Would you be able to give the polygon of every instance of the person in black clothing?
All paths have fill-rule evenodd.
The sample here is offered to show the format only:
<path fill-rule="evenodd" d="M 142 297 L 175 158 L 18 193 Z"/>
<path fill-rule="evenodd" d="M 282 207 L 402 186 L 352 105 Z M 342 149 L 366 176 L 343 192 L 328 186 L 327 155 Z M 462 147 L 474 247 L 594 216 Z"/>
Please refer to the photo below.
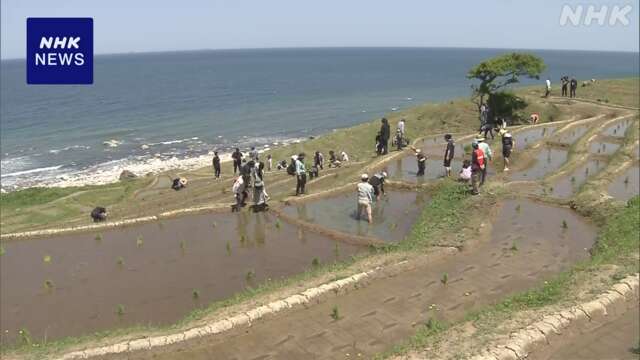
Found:
<path fill-rule="evenodd" d="M 416 153 L 417 164 L 418 170 L 416 174 L 416 176 L 420 177 L 425 175 L 426 163 L 427 157 L 422 153 L 421 149 L 413 149 Z"/>
<path fill-rule="evenodd" d="M 576 97 L 577 81 L 575 78 L 576 77 L 572 77 L 570 81 L 570 96 L 571 98 L 575 98 Z"/>
<path fill-rule="evenodd" d="M 240 173 L 243 178 L 244 183 L 246 189 L 249 189 L 251 182 L 251 173 L 255 164 L 256 163 L 252 160 L 251 160 L 242 165 L 240 169 Z"/>
<path fill-rule="evenodd" d="M 324 162 L 324 157 L 322 153 L 318 151 L 316 151 L 314 155 L 314 166 L 322 171 Z"/>
<path fill-rule="evenodd" d="M 239 148 L 236 148 L 232 155 L 234 172 L 234 176 L 237 172 L 237 171 L 241 170 L 243 154 L 240 152 Z"/>
<path fill-rule="evenodd" d="M 106 220 L 107 216 L 107 212 L 106 208 L 102 207 L 97 207 L 92 210 L 92 211 L 90 215 L 94 222 L 98 222 Z"/>
<path fill-rule="evenodd" d="M 508 131 L 504 130 L 502 133 L 502 151 L 504 162 L 503 171 L 509 171 L 510 160 L 510 156 L 514 147 L 514 140 L 512 136 Z"/>
<path fill-rule="evenodd" d="M 369 184 L 373 187 L 374 191 L 374 195 L 376 198 L 376 200 L 379 200 L 381 195 L 385 195 L 384 184 L 385 180 L 387 176 L 386 172 L 382 171 L 373 175 L 369 180 Z"/>
<path fill-rule="evenodd" d="M 451 175 L 451 162 L 454 157 L 454 152 L 455 146 L 454 141 L 451 134 L 447 134 L 443 137 L 447 142 L 444 155 L 444 160 L 443 164 L 445 169 L 445 176 L 448 177 Z"/>
<path fill-rule="evenodd" d="M 215 177 L 216 179 L 220 177 L 221 169 L 220 159 L 216 150 L 214 153 L 214 156 L 212 161 L 215 175 Z"/>
<path fill-rule="evenodd" d="M 382 149 L 382 155 L 384 155 L 388 153 L 388 142 L 390 138 L 390 126 L 387 119 L 383 117 L 381 121 L 382 123 L 380 130 L 380 137 Z"/>
<path fill-rule="evenodd" d="M 178 178 L 173 179 L 171 188 L 174 190 L 178 191 L 186 187 L 187 181 L 187 179 L 182 177 Z"/>
<path fill-rule="evenodd" d="M 375 142 L 376 152 L 378 155 L 381 155 L 383 151 L 382 137 L 380 132 L 378 132 L 375 138 Z"/>
<path fill-rule="evenodd" d="M 567 95 L 567 89 L 569 82 L 568 76 L 564 76 L 561 78 L 562 90 L 562 97 L 566 97 Z"/>

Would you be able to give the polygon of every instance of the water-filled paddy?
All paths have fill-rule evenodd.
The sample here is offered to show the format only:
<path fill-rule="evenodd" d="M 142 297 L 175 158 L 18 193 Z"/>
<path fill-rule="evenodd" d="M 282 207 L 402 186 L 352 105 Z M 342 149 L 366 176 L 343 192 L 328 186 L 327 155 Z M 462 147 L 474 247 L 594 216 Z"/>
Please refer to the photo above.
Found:
<path fill-rule="evenodd" d="M 632 124 L 633 120 L 631 119 L 624 119 L 619 121 L 618 121 L 609 126 L 604 130 L 602 134 L 606 136 L 619 137 L 624 137 L 626 131 L 628 127 Z"/>
<path fill-rule="evenodd" d="M 3 342 L 15 341 L 19 328 L 27 329 L 36 340 L 53 339 L 137 324 L 167 324 L 177 321 L 193 310 L 214 301 L 227 298 L 249 286 L 253 287 L 272 279 L 294 275 L 311 267 L 314 257 L 321 263 L 345 258 L 357 252 L 359 248 L 332 240 L 277 219 L 273 214 L 235 213 L 197 215 L 106 231 L 101 234 L 87 233 L 59 236 L 53 238 L 6 242 L 0 264 L 0 326 Z"/>
<path fill-rule="evenodd" d="M 521 150 L 535 143 L 544 138 L 548 138 L 557 130 L 557 126 L 546 126 L 542 127 L 538 127 L 520 131 L 513 132 L 513 136 L 515 140 L 515 146 L 516 150 Z"/>
<path fill-rule="evenodd" d="M 541 148 L 537 155 L 534 164 L 526 169 L 516 172 L 511 175 L 511 180 L 537 180 L 560 168 L 567 160 L 568 154 L 567 150 L 551 147 Z"/>
<path fill-rule="evenodd" d="M 589 177 L 594 175 L 606 167 L 607 162 L 599 159 L 591 159 L 577 168 L 568 175 L 562 177 L 553 183 L 549 191 L 551 196 L 562 198 L 567 198 L 573 195 L 586 181 Z"/>
<path fill-rule="evenodd" d="M 584 135 L 588 131 L 590 127 L 587 125 L 577 125 L 579 126 L 574 126 L 564 131 L 556 137 L 558 143 L 566 145 L 571 145 Z"/>
<path fill-rule="evenodd" d="M 288 206 L 284 210 L 285 214 L 296 218 L 296 219 L 321 225 L 331 229 L 355 235 L 374 237 L 389 242 L 396 242 L 401 240 L 407 235 L 429 198 L 427 194 L 420 192 L 400 191 L 387 189 L 387 194 L 373 205 L 373 224 L 369 223 L 363 219 L 357 219 L 357 205 L 355 192 L 347 192 L 320 199 Z"/>
<path fill-rule="evenodd" d="M 620 144 L 604 141 L 592 141 L 589 146 L 589 153 L 596 155 L 610 155 L 616 152 L 620 148 Z"/>
<path fill-rule="evenodd" d="M 637 163 L 627 169 L 624 173 L 615 178 L 608 188 L 608 193 L 616 199 L 625 201 L 639 194 L 640 189 L 640 168 Z"/>

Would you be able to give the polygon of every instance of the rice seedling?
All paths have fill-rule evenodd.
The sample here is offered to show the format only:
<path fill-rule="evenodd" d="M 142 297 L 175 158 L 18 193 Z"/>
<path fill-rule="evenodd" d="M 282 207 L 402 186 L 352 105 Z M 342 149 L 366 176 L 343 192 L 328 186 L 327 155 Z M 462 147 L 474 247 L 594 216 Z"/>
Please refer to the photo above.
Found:
<path fill-rule="evenodd" d="M 50 263 L 52 259 L 50 255 L 44 255 L 43 258 L 43 262 L 46 263 Z"/>
<path fill-rule="evenodd" d="M 192 296 L 194 300 L 196 300 L 200 297 L 200 293 L 199 290 L 195 289 L 192 292 Z"/>
<path fill-rule="evenodd" d="M 391 230 L 395 230 L 398 226 L 398 224 L 394 222 L 395 223 L 391 223 L 389 226 Z"/>
<path fill-rule="evenodd" d="M 44 281 L 44 285 L 45 289 L 50 290 L 52 290 L 54 286 L 54 284 L 52 280 L 47 279 L 47 280 Z"/>
<path fill-rule="evenodd" d="M 98 242 L 102 241 L 103 237 L 102 234 L 98 233 L 97 235 L 96 233 L 95 240 Z"/>
<path fill-rule="evenodd" d="M 282 228 L 281 227 L 281 224 L 279 219 L 276 219 L 275 223 L 275 227 L 278 229 Z"/>
<path fill-rule="evenodd" d="M 120 256 L 119 256 L 116 261 L 117 265 L 120 267 L 122 267 L 124 264 L 124 258 Z"/>
<path fill-rule="evenodd" d="M 512 251 L 517 251 L 518 249 L 517 245 L 515 241 L 514 242 L 513 240 L 512 245 L 510 249 Z"/>
<path fill-rule="evenodd" d="M 568 227 L 567 221 L 565 220 L 563 220 L 562 223 L 562 227 L 563 229 L 567 229 Z"/>
<path fill-rule="evenodd" d="M 337 305 L 334 305 L 332 309 L 332 311 L 330 315 L 335 321 L 339 320 L 341 317 Z"/>
<path fill-rule="evenodd" d="M 575 176 L 572 176 L 570 180 L 573 184 L 574 182 L 575 184 L 576 180 Z"/>
<path fill-rule="evenodd" d="M 629 183 L 629 177 L 627 177 L 629 176 L 625 177 L 624 182 L 625 185 L 628 185 Z"/>
<path fill-rule="evenodd" d="M 119 316 L 123 316 L 125 313 L 125 309 L 124 305 L 120 304 L 118 304 L 116 308 L 116 314 Z"/>
<path fill-rule="evenodd" d="M 215 228 L 217 227 L 217 222 L 214 221 L 212 224 L 212 227 Z"/>
<path fill-rule="evenodd" d="M 139 248 L 143 246 L 144 240 L 143 242 L 143 238 L 141 235 L 137 237 L 136 242 L 136 246 Z"/>
<path fill-rule="evenodd" d="M 5 251 L 4 247 L 0 246 L 0 256 L 4 255 L 6 253 L 6 249 Z"/>
<path fill-rule="evenodd" d="M 448 281 L 448 273 L 443 273 L 442 278 L 441 276 L 441 280 L 440 280 L 443 285 L 447 285 Z"/>
<path fill-rule="evenodd" d="M 334 246 L 334 254 L 337 259 L 340 255 L 340 249 L 338 243 L 336 242 Z"/>
<path fill-rule="evenodd" d="M 246 281 L 248 282 L 252 281 L 255 277 L 255 271 L 252 269 L 248 271 L 247 272 L 245 276 Z"/>
<path fill-rule="evenodd" d="M 18 332 L 20 338 L 20 342 L 24 345 L 31 346 L 32 342 L 32 340 L 30 332 L 25 328 L 21 328 Z"/>
<path fill-rule="evenodd" d="M 521 206 L 522 205 L 518 204 L 515 209 L 516 211 L 516 212 L 520 213 L 521 211 Z"/>
<path fill-rule="evenodd" d="M 179 244 L 181 251 L 183 251 L 184 252 L 186 248 L 186 242 L 183 238 L 183 240 L 181 240 Z"/>
<path fill-rule="evenodd" d="M 231 245 L 230 241 L 227 241 L 226 244 L 226 251 L 228 255 L 231 255 Z"/>
<path fill-rule="evenodd" d="M 312 266 L 314 267 L 318 267 L 320 264 L 320 262 L 318 258 L 316 257 L 315 256 L 312 260 Z"/>

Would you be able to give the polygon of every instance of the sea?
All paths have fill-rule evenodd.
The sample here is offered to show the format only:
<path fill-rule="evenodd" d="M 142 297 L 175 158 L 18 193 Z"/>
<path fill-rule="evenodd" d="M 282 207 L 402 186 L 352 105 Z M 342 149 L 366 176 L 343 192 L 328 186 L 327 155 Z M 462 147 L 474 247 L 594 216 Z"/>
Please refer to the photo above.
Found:
<path fill-rule="evenodd" d="M 492 49 L 424 48 L 305 48 L 301 49 L 209 50 L 200 51 L 99 55 L 94 58 L 94 85 L 26 85 L 25 60 L 5 60 L 0 63 L 0 113 L 1 187 L 3 192 L 37 186 L 77 186 L 115 182 L 123 168 L 140 175 L 178 168 L 191 169 L 210 164 L 212 151 L 228 154 L 235 146 L 244 149 L 253 146 L 264 149 L 298 141 L 364 122 L 426 102 L 437 102 L 456 97 L 469 96 L 471 82 L 465 75 L 474 64 L 509 50 Z M 522 84 L 541 84 L 548 76 L 556 86 L 562 75 L 575 76 L 579 79 L 619 78 L 639 75 L 639 53 L 527 50 L 543 58 L 548 68 L 539 81 L 527 80 Z"/>

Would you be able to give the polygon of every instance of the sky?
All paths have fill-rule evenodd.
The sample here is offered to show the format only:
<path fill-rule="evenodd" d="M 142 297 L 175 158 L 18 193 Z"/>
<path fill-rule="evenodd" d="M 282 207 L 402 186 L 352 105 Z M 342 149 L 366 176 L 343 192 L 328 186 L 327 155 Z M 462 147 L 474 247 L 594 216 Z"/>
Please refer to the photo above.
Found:
<path fill-rule="evenodd" d="M 1 37 L 0 58 L 25 58 L 26 17 L 94 17 L 94 50 L 95 54 L 185 50 L 296 47 L 367 47 L 386 46 L 409 47 L 466 47 L 622 51 L 639 52 L 639 0 L 591 0 L 587 1 L 565 0 L 462 0 L 455 1 L 401 0 L 197 0 L 111 0 L 99 1 L 77 0 L 1 0 Z M 564 5 L 586 6 L 632 6 L 628 16 L 629 24 L 601 25 L 595 22 L 588 26 L 560 25 L 560 16 Z"/>

